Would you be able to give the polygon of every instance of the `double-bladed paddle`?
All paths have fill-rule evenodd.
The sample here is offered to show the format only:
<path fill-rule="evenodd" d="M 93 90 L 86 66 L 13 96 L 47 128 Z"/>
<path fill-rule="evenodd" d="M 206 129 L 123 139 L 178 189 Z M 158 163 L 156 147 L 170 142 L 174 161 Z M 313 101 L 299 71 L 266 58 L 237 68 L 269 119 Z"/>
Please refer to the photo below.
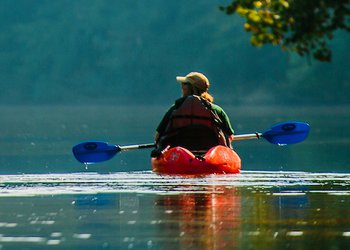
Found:
<path fill-rule="evenodd" d="M 236 135 L 234 136 L 234 140 L 257 139 L 264 138 L 269 142 L 273 144 L 281 145 L 285 145 L 297 143 L 301 142 L 306 139 L 310 129 L 309 123 L 290 121 L 277 124 L 272 127 L 268 130 L 263 133 L 259 133 Z M 152 148 L 156 146 L 154 143 L 148 144 L 133 145 L 119 146 L 121 145 L 108 144 L 107 142 L 97 141 L 89 141 L 80 143 L 74 146 L 72 150 L 75 157 L 78 161 L 87 164 L 91 164 L 100 162 L 105 161 L 110 159 L 119 152 L 128 150 L 148 148 Z"/>

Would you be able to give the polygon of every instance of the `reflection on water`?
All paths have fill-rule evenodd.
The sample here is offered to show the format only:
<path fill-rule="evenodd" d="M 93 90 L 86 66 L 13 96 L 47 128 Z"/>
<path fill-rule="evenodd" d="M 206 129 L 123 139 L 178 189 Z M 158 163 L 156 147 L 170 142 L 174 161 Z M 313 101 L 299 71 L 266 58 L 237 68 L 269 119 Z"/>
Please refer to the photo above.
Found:
<path fill-rule="evenodd" d="M 17 175 L 0 175 L 0 247 L 6 249 L 289 249 L 345 249 L 350 243 L 350 174 L 328 174 L 297 172 L 251 172 L 243 171 L 243 174 L 219 176 L 214 175 L 201 178 L 162 177 L 149 172 L 120 173 L 111 175 L 91 173 L 87 174 Z"/>
<path fill-rule="evenodd" d="M 171 247 L 181 249 L 237 249 L 239 241 L 241 200 L 239 192 L 234 188 L 227 189 L 222 186 L 217 186 L 212 188 L 212 193 L 195 193 L 181 194 L 177 196 L 168 195 L 159 197 L 156 202 L 158 212 L 164 215 L 164 223 L 160 224 L 157 233 L 158 237 L 168 238 L 173 239 L 173 242 L 168 240 Z"/>

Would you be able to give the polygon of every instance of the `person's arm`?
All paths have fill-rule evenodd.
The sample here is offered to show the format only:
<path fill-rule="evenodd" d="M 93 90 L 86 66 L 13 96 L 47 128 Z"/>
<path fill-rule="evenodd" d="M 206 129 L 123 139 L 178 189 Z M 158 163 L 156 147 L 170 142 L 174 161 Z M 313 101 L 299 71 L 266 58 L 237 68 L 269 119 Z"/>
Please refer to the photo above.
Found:
<path fill-rule="evenodd" d="M 169 120 L 170 116 L 174 109 L 174 105 L 170 107 L 170 108 L 165 114 L 158 126 L 156 130 L 155 137 L 155 143 L 158 144 L 160 138 L 164 133 L 169 122 Z"/>
<path fill-rule="evenodd" d="M 155 144 L 157 145 L 159 141 L 160 137 L 158 132 L 156 130 L 155 134 L 154 139 Z"/>
<path fill-rule="evenodd" d="M 232 127 L 230 120 L 228 116 L 222 108 L 217 105 L 216 104 L 216 109 L 217 113 L 223 124 L 221 125 L 223 126 L 222 128 L 224 132 L 229 138 L 231 140 L 235 139 L 234 138 L 234 129 Z"/>
<path fill-rule="evenodd" d="M 232 148 L 232 142 L 234 139 L 234 131 L 231 125 L 229 118 L 225 112 L 223 110 L 223 120 L 225 125 L 223 125 L 227 128 L 223 128 L 224 132 L 224 134 L 225 132 L 227 137 L 227 141 L 228 143 L 230 148 Z M 226 129 L 226 133 L 225 131 Z"/>

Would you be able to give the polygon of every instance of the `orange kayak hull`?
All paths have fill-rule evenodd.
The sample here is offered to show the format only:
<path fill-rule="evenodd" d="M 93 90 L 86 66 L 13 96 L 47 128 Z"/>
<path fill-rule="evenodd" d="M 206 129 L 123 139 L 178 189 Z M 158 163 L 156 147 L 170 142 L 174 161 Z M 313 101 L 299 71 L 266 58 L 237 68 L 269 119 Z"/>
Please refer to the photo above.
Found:
<path fill-rule="evenodd" d="M 197 157 L 190 151 L 182 147 L 177 147 L 171 148 L 162 153 L 162 155 L 156 158 L 155 157 L 151 158 L 152 171 L 159 174 L 178 175 L 196 175 L 219 174 L 232 174 L 239 173 L 241 168 L 241 160 L 237 153 L 230 148 L 218 145 L 212 148 L 202 157 Z"/>

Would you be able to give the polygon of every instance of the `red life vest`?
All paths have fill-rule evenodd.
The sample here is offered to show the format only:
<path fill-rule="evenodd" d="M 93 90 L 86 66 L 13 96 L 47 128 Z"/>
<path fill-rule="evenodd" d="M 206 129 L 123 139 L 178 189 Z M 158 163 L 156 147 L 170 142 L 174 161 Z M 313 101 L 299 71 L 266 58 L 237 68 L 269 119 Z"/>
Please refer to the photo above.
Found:
<path fill-rule="evenodd" d="M 161 139 L 163 146 L 179 146 L 186 144 L 185 146 L 196 149 L 199 148 L 208 149 L 215 145 L 219 145 L 230 146 L 226 137 L 221 129 L 221 120 L 212 110 L 211 103 L 200 97 L 201 96 L 191 95 L 184 99 L 182 103 L 178 104 L 176 108 L 169 117 L 169 122 Z M 183 141 L 189 141 L 186 143 Z"/>

